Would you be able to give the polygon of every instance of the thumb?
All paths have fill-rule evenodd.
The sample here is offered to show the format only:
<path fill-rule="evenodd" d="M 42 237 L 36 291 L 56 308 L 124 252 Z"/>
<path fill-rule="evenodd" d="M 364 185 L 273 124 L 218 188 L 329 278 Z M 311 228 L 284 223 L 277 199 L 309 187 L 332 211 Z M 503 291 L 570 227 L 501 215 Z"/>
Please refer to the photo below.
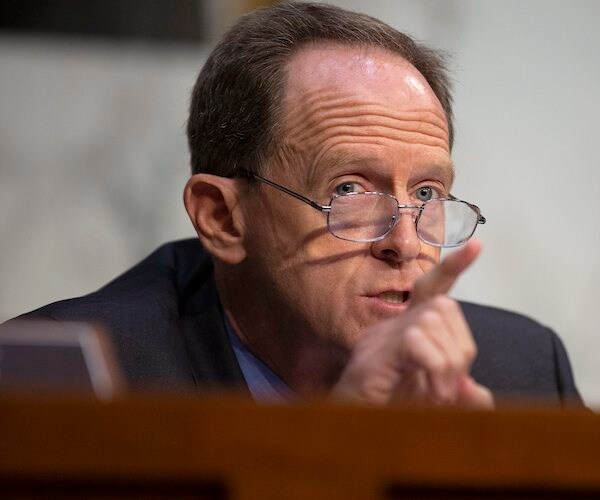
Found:
<path fill-rule="evenodd" d="M 414 305 L 424 302 L 433 297 L 440 294 L 447 294 L 461 273 L 470 266 L 481 252 L 481 243 L 477 240 L 471 240 L 458 250 L 447 256 L 428 273 L 416 281 L 411 298 L 411 304 Z"/>

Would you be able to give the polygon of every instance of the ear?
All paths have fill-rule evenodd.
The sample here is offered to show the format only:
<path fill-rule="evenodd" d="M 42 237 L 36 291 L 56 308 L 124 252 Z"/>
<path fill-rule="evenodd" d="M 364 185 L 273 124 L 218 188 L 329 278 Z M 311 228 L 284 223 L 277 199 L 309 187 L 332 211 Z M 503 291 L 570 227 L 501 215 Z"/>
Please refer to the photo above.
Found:
<path fill-rule="evenodd" d="M 238 264 L 245 259 L 243 214 L 239 206 L 239 179 L 233 179 L 207 174 L 196 174 L 191 177 L 184 188 L 184 204 L 191 221 L 204 248 L 216 258 L 228 264 Z"/>

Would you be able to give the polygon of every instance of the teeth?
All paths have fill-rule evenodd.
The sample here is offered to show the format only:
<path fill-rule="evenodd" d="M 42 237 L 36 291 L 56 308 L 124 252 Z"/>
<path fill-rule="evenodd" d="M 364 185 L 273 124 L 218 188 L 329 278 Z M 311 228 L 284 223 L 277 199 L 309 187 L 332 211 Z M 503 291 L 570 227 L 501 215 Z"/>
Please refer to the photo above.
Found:
<path fill-rule="evenodd" d="M 387 302 L 394 303 L 404 303 L 407 298 L 408 293 L 404 292 L 383 292 L 377 297 Z"/>

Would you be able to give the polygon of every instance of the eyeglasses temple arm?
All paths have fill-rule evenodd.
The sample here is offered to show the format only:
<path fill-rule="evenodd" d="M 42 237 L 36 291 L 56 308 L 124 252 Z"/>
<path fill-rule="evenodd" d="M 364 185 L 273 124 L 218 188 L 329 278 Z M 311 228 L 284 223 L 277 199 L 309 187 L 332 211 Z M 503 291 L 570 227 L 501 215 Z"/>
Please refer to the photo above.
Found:
<path fill-rule="evenodd" d="M 254 178 L 279 190 L 301 201 L 320 211 L 329 211 L 331 207 L 318 204 L 314 201 L 307 198 L 302 195 L 291 190 L 274 182 L 260 176 L 256 174 L 249 174 Z"/>
<path fill-rule="evenodd" d="M 475 210 L 478 215 L 477 224 L 484 224 L 486 223 L 486 219 L 480 212 L 480 208 L 475 205 L 465 202 L 466 203 L 470 206 L 475 209 Z M 448 198 L 448 199 L 456 201 L 463 201 L 450 194 L 449 193 Z"/>

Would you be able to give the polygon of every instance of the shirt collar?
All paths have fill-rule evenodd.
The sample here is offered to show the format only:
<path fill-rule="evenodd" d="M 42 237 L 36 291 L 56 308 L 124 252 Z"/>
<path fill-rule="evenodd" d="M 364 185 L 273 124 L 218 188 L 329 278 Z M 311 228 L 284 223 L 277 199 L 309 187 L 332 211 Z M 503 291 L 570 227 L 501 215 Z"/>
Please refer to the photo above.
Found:
<path fill-rule="evenodd" d="M 224 313 L 225 327 L 239 365 L 245 380 L 254 400 L 258 402 L 279 403 L 288 402 L 295 399 L 298 399 L 298 395 L 277 375 L 263 362 L 250 351 L 242 342 L 229 322 L 226 315 Z"/>

